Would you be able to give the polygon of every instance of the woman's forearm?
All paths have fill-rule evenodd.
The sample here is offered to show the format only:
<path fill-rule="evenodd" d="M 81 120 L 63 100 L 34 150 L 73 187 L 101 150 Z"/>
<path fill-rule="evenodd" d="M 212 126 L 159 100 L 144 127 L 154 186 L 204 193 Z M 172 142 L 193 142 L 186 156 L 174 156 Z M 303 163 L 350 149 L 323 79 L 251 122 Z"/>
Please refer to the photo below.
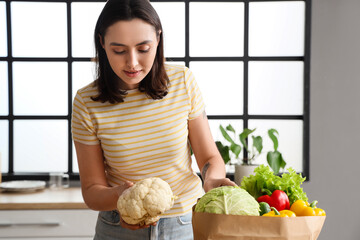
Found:
<path fill-rule="evenodd" d="M 119 195 L 114 187 L 108 187 L 100 185 L 93 185 L 91 186 L 82 188 L 82 192 L 84 200 L 87 206 L 91 209 L 98 211 L 108 211 L 116 209 L 116 206 Z"/>
<path fill-rule="evenodd" d="M 230 179 L 226 178 L 226 174 L 225 165 L 221 158 L 220 159 L 216 157 L 207 161 L 206 162 L 202 168 L 201 173 L 204 183 L 203 187 L 206 193 L 207 192 L 211 190 L 211 189 L 223 186 L 236 186 L 236 184 L 232 181 Z"/>
<path fill-rule="evenodd" d="M 76 149 L 78 161 L 82 192 L 83 197 L 86 204 L 89 208 L 94 210 L 101 211 L 113 210 L 116 209 L 117 200 L 123 191 L 127 188 L 133 185 L 133 183 L 127 181 L 120 185 L 115 187 L 111 187 L 108 183 L 106 177 L 103 154 L 102 150 L 100 145 L 88 145 L 84 144 L 74 141 Z"/>
<path fill-rule="evenodd" d="M 204 181 L 208 178 L 214 178 L 216 179 L 221 178 L 225 178 L 226 174 L 225 167 L 225 165 L 221 159 L 221 161 L 216 158 L 218 157 L 213 157 L 206 162 L 201 170 L 201 175 Z"/>

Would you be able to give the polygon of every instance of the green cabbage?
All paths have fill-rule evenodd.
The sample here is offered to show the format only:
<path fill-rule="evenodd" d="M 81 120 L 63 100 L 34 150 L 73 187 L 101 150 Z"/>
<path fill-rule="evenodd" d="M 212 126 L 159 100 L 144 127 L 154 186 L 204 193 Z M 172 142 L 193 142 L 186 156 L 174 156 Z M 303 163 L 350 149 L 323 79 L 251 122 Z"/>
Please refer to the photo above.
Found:
<path fill-rule="evenodd" d="M 248 215 L 259 216 L 259 205 L 257 201 L 245 190 L 239 187 L 227 186 L 223 186 L 221 187 L 215 188 L 209 191 L 201 197 L 196 205 L 195 210 L 197 212 L 203 212 L 219 214 L 242 215 Z"/>

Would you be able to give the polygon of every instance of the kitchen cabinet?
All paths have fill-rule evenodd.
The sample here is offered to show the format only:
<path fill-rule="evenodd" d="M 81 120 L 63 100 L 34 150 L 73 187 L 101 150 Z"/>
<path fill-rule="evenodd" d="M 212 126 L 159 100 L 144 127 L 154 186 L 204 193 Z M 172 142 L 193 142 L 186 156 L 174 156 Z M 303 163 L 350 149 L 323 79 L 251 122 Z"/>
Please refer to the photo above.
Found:
<path fill-rule="evenodd" d="M 53 240 L 93 240 L 93 238 L 86 238 L 78 237 L 76 238 L 48 238 L 46 239 Z M 37 238 L 11 238 L 11 240 L 40 240 Z M 1 237 L 0 239 L 2 239 Z"/>
<path fill-rule="evenodd" d="M 4 238 L 25 237 L 42 237 L 48 239 L 57 239 L 54 237 L 78 238 L 90 239 L 94 236 L 95 224 L 97 217 L 97 213 L 90 210 L 76 210 L 73 209 L 69 210 L 4 210 L 0 211 L 0 239 Z"/>
<path fill-rule="evenodd" d="M 0 193 L 0 240 L 5 239 L 19 240 L 22 239 L 30 240 L 34 239 L 65 240 L 88 240 L 93 239 L 98 212 L 88 209 L 83 202 L 80 189 L 75 188 L 54 191 L 47 189 L 39 192 L 29 193 Z"/>

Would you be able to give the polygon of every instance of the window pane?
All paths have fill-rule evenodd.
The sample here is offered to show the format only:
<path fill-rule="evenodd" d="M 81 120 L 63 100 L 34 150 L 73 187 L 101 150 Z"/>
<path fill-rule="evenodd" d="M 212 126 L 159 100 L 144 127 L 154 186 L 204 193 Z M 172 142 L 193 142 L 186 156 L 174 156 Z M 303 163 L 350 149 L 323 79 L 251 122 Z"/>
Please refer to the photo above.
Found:
<path fill-rule="evenodd" d="M 296 171 L 301 172 L 303 171 L 302 165 L 303 161 L 303 122 L 300 120 L 249 120 L 249 128 L 251 129 L 256 128 L 255 134 L 263 137 L 263 152 L 256 161 L 256 164 L 267 164 L 266 157 L 266 151 L 273 151 L 273 144 L 267 134 L 267 131 L 272 128 L 276 129 L 279 134 L 278 138 L 279 144 L 278 151 L 282 153 L 283 157 L 287 164 L 286 169 L 290 167 L 294 168 Z M 250 137 L 250 144 L 252 144 Z"/>
<path fill-rule="evenodd" d="M 300 1 L 288 2 L 250 2 L 249 9 L 249 56 L 304 56 L 304 39 L 305 17 L 305 1 Z"/>
<path fill-rule="evenodd" d="M 0 56 L 7 56 L 7 30 L 6 23 L 7 25 L 6 18 L 6 6 L 5 2 L 1 1 L 0 4 Z"/>
<path fill-rule="evenodd" d="M 236 140 L 239 141 L 238 136 L 242 131 L 243 129 L 243 120 L 231 120 L 227 119 L 225 120 L 209 119 L 209 123 L 211 132 L 213 137 L 215 141 L 220 141 L 224 144 L 222 145 L 227 145 L 230 143 L 226 141 L 221 132 L 219 128 L 220 127 L 220 123 L 225 129 L 230 123 L 236 132 Z"/>
<path fill-rule="evenodd" d="M 11 5 L 12 37 L 13 45 L 13 56 L 18 57 L 67 57 L 67 22 L 66 3 L 52 3 L 30 2 L 12 2 Z"/>
<path fill-rule="evenodd" d="M 72 86 L 72 98 L 74 98 L 76 94 L 77 90 L 87 85 L 95 80 L 95 64 L 92 62 L 75 62 L 72 64 L 73 70 L 72 74 L 73 79 Z"/>
<path fill-rule="evenodd" d="M 94 3 L 87 2 L 79 3 L 81 2 L 76 2 L 71 4 L 72 30 L 72 56 L 77 57 L 95 57 L 94 37 L 94 33 L 96 22 L 105 4 L 104 2 L 92 2 Z"/>
<path fill-rule="evenodd" d="M 58 171 L 66 172 L 68 168 L 68 152 L 67 148 L 68 132 L 68 120 L 14 120 L 14 170 L 17 172 L 60 172 Z"/>
<path fill-rule="evenodd" d="M 8 115 L 8 67 L 7 62 L 0 62 L 0 115 Z"/>
<path fill-rule="evenodd" d="M 230 124 L 231 124 L 234 129 L 235 129 L 236 133 L 235 135 L 229 135 L 235 139 L 235 142 L 239 144 L 240 143 L 238 135 L 242 132 L 243 128 L 243 120 L 216 120 L 212 119 L 210 120 L 209 121 L 210 129 L 212 133 L 214 140 L 215 141 L 219 141 L 224 145 L 230 146 L 230 144 L 223 136 L 219 128 L 220 124 L 225 128 Z M 234 168 L 233 164 L 236 164 L 237 162 L 234 156 L 230 155 L 231 159 L 230 163 L 232 164 L 230 166 L 229 162 L 226 166 L 226 169 L 227 173 L 232 173 L 234 172 Z"/>
<path fill-rule="evenodd" d="M 6 120 L 0 120 L 0 171 L 3 172 L 8 172 L 8 145 L 9 141 L 8 126 L 8 121 Z"/>
<path fill-rule="evenodd" d="M 190 56 L 243 56 L 244 41 L 244 3 L 236 3 L 224 2 L 216 3 L 212 2 L 210 3 L 190 2 Z"/>
<path fill-rule="evenodd" d="M 223 145 L 229 145 L 229 144 L 224 138 L 221 133 L 219 129 L 220 123 L 225 129 L 230 123 L 236 131 L 237 136 L 242 132 L 243 128 L 243 121 L 241 120 L 219 120 L 209 119 L 209 124 L 212 135 L 214 139 L 214 141 L 221 141 Z M 234 173 L 234 165 L 236 162 L 234 158 L 231 159 L 231 164 L 228 163 L 225 167 L 226 167 L 226 172 L 229 173 Z M 200 172 L 196 162 L 196 160 L 193 155 L 192 157 L 193 157 L 192 167 L 196 172 Z M 238 136 L 236 142 L 239 143 Z"/>
<path fill-rule="evenodd" d="M 194 74 L 203 96 L 206 107 L 206 113 L 209 115 L 241 115 L 243 112 L 243 62 L 225 62 L 190 62 L 190 68 Z"/>
<path fill-rule="evenodd" d="M 67 76 L 67 63 L 63 62 L 13 62 L 13 69 L 14 93 L 14 113 L 17 115 L 68 115 L 68 106 L 67 93 L 68 89 Z"/>
<path fill-rule="evenodd" d="M 249 114 L 292 115 L 299 115 L 303 114 L 303 62 L 249 62 Z"/>
<path fill-rule="evenodd" d="M 159 15 L 161 21 L 164 33 L 164 37 L 165 57 L 185 57 L 185 4 L 180 2 L 166 3 L 162 2 L 151 3 Z"/>
<path fill-rule="evenodd" d="M 179 61 L 167 61 L 166 64 L 171 65 L 178 65 L 185 66 L 185 62 Z"/>

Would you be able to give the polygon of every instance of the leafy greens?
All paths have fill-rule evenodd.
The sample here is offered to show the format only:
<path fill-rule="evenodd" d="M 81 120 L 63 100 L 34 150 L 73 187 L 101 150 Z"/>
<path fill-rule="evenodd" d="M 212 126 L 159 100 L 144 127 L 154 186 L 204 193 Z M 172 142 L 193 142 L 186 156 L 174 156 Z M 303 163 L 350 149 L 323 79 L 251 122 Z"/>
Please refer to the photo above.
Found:
<path fill-rule="evenodd" d="M 305 181 L 305 177 L 303 178 L 301 174 L 297 174 L 295 170 L 291 168 L 288 168 L 288 173 L 284 173 L 280 176 L 275 175 L 268 166 L 260 165 L 254 171 L 255 175 L 251 175 L 243 178 L 241 184 L 241 188 L 245 189 L 248 192 L 256 199 L 261 196 L 267 194 L 271 193 L 276 190 L 282 190 L 288 195 L 290 203 L 291 204 L 300 199 L 306 201 L 308 200 L 307 196 L 301 187 L 301 184 Z"/>

